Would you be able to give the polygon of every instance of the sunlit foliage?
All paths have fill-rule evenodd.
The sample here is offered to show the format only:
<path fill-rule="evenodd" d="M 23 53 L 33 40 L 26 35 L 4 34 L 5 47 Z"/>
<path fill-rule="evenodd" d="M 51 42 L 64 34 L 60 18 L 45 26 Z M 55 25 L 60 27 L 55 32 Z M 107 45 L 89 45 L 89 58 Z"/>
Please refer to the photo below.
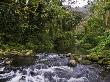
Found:
<path fill-rule="evenodd" d="M 78 23 L 80 22 L 81 18 L 81 16 L 79 15 L 75 15 L 70 11 L 68 11 L 64 8 L 59 0 L 31 0 L 27 1 L 23 0 L 2 0 L 4 1 L 0 1 L 0 47 L 4 49 L 9 48 L 17 48 L 21 49 L 26 48 L 35 50 L 37 52 L 49 52 L 53 51 L 62 52 L 67 52 L 71 50 L 72 47 L 73 49 L 74 43 L 74 30 L 73 30 Z"/>
<path fill-rule="evenodd" d="M 83 48 L 83 51 L 89 52 L 86 54 L 89 54 L 94 55 L 94 54 L 98 56 L 99 55 L 104 55 L 108 57 L 109 55 L 110 57 L 110 48 L 109 50 L 110 46 L 110 4 L 109 6 L 110 1 L 108 0 L 109 1 L 104 0 L 106 1 L 97 1 L 97 3 L 92 6 L 91 9 L 91 13 L 86 22 L 86 25 L 84 25 L 85 31 L 83 32 L 83 36 L 84 37 L 80 38 L 80 46 L 82 50 Z"/>

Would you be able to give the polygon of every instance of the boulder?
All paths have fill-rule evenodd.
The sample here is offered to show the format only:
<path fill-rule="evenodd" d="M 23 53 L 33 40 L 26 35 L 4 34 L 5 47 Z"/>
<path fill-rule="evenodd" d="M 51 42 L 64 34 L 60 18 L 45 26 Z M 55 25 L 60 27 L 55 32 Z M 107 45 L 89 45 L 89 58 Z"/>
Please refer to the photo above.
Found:
<path fill-rule="evenodd" d="M 79 61 L 77 60 L 81 57 L 79 56 L 81 55 L 71 54 L 70 58 L 69 56 L 70 60 L 74 60 Z"/>
<path fill-rule="evenodd" d="M 12 63 L 12 60 L 8 58 L 7 58 L 5 59 L 4 60 L 4 64 L 9 65 Z"/>
<path fill-rule="evenodd" d="M 77 65 L 77 64 L 76 60 L 69 60 L 68 66 L 73 67 Z"/>
<path fill-rule="evenodd" d="M 84 60 L 80 61 L 80 64 L 88 65 L 93 63 L 92 62 L 88 60 Z"/>
<path fill-rule="evenodd" d="M 69 57 L 73 54 L 69 53 L 65 55 L 67 56 L 65 57 Z"/>
<path fill-rule="evenodd" d="M 27 56 L 32 55 L 33 51 L 31 50 L 29 50 L 25 55 Z"/>
<path fill-rule="evenodd" d="M 99 57 L 96 55 L 88 55 L 87 54 L 86 59 L 94 62 L 98 62 L 99 61 Z"/>
<path fill-rule="evenodd" d="M 0 55 L 4 55 L 5 54 L 3 50 L 1 48 L 0 50 Z"/>
<path fill-rule="evenodd" d="M 108 70 L 110 70 L 110 65 L 107 65 L 106 68 Z"/>

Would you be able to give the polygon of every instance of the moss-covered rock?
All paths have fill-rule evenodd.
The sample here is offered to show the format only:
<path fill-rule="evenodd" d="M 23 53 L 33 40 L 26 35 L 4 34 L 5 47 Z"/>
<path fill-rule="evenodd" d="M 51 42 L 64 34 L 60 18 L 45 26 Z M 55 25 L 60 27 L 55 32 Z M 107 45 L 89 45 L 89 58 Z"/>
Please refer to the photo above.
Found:
<path fill-rule="evenodd" d="M 87 55 L 86 58 L 87 59 L 94 62 L 99 61 L 99 57 L 96 55 Z"/>
<path fill-rule="evenodd" d="M 110 58 L 104 58 L 102 64 L 106 65 L 110 65 Z"/>
<path fill-rule="evenodd" d="M 83 60 L 78 63 L 83 64 L 87 65 L 92 64 L 92 62 L 88 60 Z"/>
<path fill-rule="evenodd" d="M 1 48 L 0 51 L 0 56 L 3 56 L 5 53 Z"/>
<path fill-rule="evenodd" d="M 106 65 L 105 69 L 110 70 L 110 65 Z"/>
<path fill-rule="evenodd" d="M 28 56 L 33 54 L 33 52 L 34 51 L 30 50 L 26 52 L 25 55 Z"/>
<path fill-rule="evenodd" d="M 29 49 L 21 50 L 15 50 L 17 49 L 9 50 L 4 50 L 0 49 L 0 56 L 9 56 L 7 55 L 14 56 L 16 55 L 21 56 L 31 56 L 33 54 L 33 50 L 27 50 Z"/>
<path fill-rule="evenodd" d="M 103 59 L 101 59 L 96 63 L 100 64 L 103 64 Z"/>
<path fill-rule="evenodd" d="M 78 60 L 80 57 L 80 55 L 75 54 L 71 54 L 70 59 L 78 61 Z"/>

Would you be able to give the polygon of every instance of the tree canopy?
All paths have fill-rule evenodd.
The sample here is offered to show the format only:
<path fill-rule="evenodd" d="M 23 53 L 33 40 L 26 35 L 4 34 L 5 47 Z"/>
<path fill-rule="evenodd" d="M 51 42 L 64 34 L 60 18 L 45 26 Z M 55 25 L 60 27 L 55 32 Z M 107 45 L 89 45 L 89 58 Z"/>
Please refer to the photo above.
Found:
<path fill-rule="evenodd" d="M 77 14 L 77 15 L 70 11 L 67 11 L 64 7 L 59 0 L 31 0 L 27 1 L 23 0 L 4 0 L 0 1 L 0 47 L 4 49 L 10 48 L 9 49 L 17 48 L 21 49 L 25 48 L 32 49 L 38 52 L 49 52 L 53 51 L 62 52 L 67 52 L 71 50 L 73 48 L 74 44 L 74 29 L 76 25 L 80 22 L 81 18 L 80 14 Z"/>

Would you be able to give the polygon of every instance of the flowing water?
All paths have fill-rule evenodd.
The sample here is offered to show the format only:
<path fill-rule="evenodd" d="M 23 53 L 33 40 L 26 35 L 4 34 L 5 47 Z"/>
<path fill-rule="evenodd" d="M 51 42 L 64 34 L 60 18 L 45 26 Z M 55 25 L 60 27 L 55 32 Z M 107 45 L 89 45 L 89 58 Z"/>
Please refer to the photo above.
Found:
<path fill-rule="evenodd" d="M 103 81 L 102 73 L 103 69 L 101 66 L 93 64 L 94 65 L 83 65 L 77 64 L 77 66 L 73 67 L 69 67 L 68 65 L 68 61 L 69 61 L 67 57 L 62 54 L 54 54 L 50 53 L 52 54 L 37 54 L 36 56 L 32 57 L 15 57 L 13 61 L 13 65 L 4 65 L 1 59 L 0 72 L 0 82 L 110 82 L 107 77 L 106 81 Z"/>

